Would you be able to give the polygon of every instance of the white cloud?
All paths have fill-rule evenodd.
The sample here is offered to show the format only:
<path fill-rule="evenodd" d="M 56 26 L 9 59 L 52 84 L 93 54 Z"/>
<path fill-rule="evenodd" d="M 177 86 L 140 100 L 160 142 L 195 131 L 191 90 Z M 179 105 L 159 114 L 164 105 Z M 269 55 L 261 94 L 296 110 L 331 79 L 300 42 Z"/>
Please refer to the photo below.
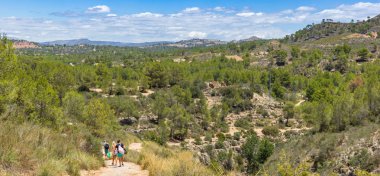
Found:
<path fill-rule="evenodd" d="M 261 16 L 264 14 L 260 12 L 259 13 L 249 12 L 240 12 L 242 13 L 238 13 L 235 15 L 242 17 L 246 17 L 257 16 Z"/>
<path fill-rule="evenodd" d="M 230 13 L 234 13 L 236 12 L 232 9 L 231 9 L 224 7 L 218 6 L 213 8 L 207 9 L 207 10 L 211 11 L 208 13 L 216 12 L 229 14 Z"/>
<path fill-rule="evenodd" d="M 117 14 L 107 14 L 107 17 L 117 17 Z"/>
<path fill-rule="evenodd" d="M 288 9 L 286 10 L 279 12 L 282 14 L 290 14 L 294 13 L 294 11 L 290 9 Z"/>
<path fill-rule="evenodd" d="M 376 3 L 358 2 L 359 3 L 351 4 L 343 4 L 333 9 L 326 9 L 319 12 L 315 14 L 314 18 L 321 18 L 319 19 L 327 18 L 337 20 L 337 21 L 342 20 L 346 21 L 352 19 L 357 19 L 361 20 L 366 19 L 367 16 L 373 16 L 371 17 L 378 15 L 380 12 L 380 3 Z"/>
<path fill-rule="evenodd" d="M 173 17 L 178 17 L 183 16 L 183 13 L 177 13 L 175 14 L 171 14 L 168 16 Z"/>
<path fill-rule="evenodd" d="M 223 7 L 217 6 L 219 7 L 215 7 L 214 10 L 220 12 L 227 10 Z"/>
<path fill-rule="evenodd" d="M 326 9 L 328 10 L 324 10 L 318 13 L 318 14 L 325 15 L 331 15 L 344 14 L 345 12 L 341 10 L 337 9 Z"/>
<path fill-rule="evenodd" d="M 300 11 L 304 11 L 305 12 L 309 11 L 313 11 L 317 10 L 313 7 L 307 6 L 301 6 L 299 7 L 295 10 Z"/>
<path fill-rule="evenodd" d="M 255 16 L 261 16 L 265 13 L 260 12 L 255 14 L 257 15 Z"/>
<path fill-rule="evenodd" d="M 300 9 L 286 9 L 277 12 L 265 13 L 246 11 L 242 9 L 238 12 L 229 13 L 219 8 L 201 9 L 197 7 L 193 7 L 186 10 L 169 14 L 162 14 L 151 12 L 147 12 L 132 14 L 117 15 L 109 12 L 102 15 L 96 15 L 80 13 L 79 17 L 61 18 L 57 20 L 56 18 L 31 18 L 9 17 L 0 17 L 1 25 L 0 33 L 6 33 L 13 37 L 28 39 L 34 41 L 44 41 L 73 38 L 89 38 L 95 40 L 110 40 L 128 42 L 163 41 L 167 41 L 180 40 L 192 38 L 209 38 L 225 40 L 237 40 L 250 37 L 254 35 L 263 38 L 277 38 L 292 33 L 308 24 L 321 22 L 320 21 L 328 18 L 338 21 L 362 20 L 370 16 L 372 17 L 380 13 L 380 3 L 356 3 L 340 5 L 334 8 L 310 11 L 300 11 Z"/>
<path fill-rule="evenodd" d="M 198 13 L 202 10 L 198 7 L 189 7 L 191 8 L 187 8 L 182 11 L 185 13 Z"/>
<path fill-rule="evenodd" d="M 143 12 L 145 13 L 134 14 L 131 16 L 138 17 L 161 17 L 164 15 L 155 13 L 147 12 Z"/>
<path fill-rule="evenodd" d="M 380 3 L 375 4 L 377 3 L 375 3 L 363 2 L 359 2 L 355 4 L 350 7 L 360 9 L 371 8 L 375 8 L 380 7 Z M 342 8 L 349 7 L 349 5 L 347 6 L 348 5 L 343 5 L 339 7 Z"/>
<path fill-rule="evenodd" d="M 196 31 L 191 31 L 188 35 L 188 37 L 193 38 L 206 38 L 207 37 L 207 33 Z"/>
<path fill-rule="evenodd" d="M 99 5 L 97 6 L 89 7 L 86 12 L 89 13 L 107 13 L 111 11 L 111 10 L 108 6 L 104 5 Z"/>
<path fill-rule="evenodd" d="M 184 28 L 185 27 L 177 26 L 172 26 L 167 28 L 170 30 L 183 30 Z"/>
<path fill-rule="evenodd" d="M 252 12 L 241 12 L 243 13 L 238 13 L 236 14 L 237 16 L 246 17 L 254 16 L 256 14 Z"/>

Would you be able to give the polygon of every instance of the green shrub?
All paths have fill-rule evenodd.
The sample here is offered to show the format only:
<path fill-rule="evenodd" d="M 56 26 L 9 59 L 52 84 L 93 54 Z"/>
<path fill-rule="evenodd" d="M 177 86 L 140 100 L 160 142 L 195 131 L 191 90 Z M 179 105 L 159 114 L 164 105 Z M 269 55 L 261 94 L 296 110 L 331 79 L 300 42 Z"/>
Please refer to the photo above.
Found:
<path fill-rule="evenodd" d="M 234 139 L 238 141 L 240 140 L 241 134 L 240 132 L 235 132 L 233 136 L 233 140 Z"/>
<path fill-rule="evenodd" d="M 204 140 L 210 142 L 212 142 L 212 134 L 210 133 L 206 133 Z"/>
<path fill-rule="evenodd" d="M 218 138 L 218 141 L 224 142 L 226 138 L 224 134 L 223 133 L 219 133 L 215 136 Z"/>
<path fill-rule="evenodd" d="M 238 170 L 242 172 L 244 172 L 244 157 L 243 159 L 242 155 L 236 155 L 235 158 L 236 163 L 237 167 Z"/>
<path fill-rule="evenodd" d="M 266 110 L 262 107 L 261 107 L 257 109 L 257 113 L 262 115 L 264 118 L 269 117 L 269 114 L 267 110 Z"/>
<path fill-rule="evenodd" d="M 255 125 L 259 127 L 263 127 L 266 126 L 266 121 L 265 123 L 264 119 L 260 119 L 256 121 L 255 124 Z"/>
<path fill-rule="evenodd" d="M 230 135 L 229 133 L 225 135 L 225 138 L 228 140 L 232 139 L 231 133 Z"/>
<path fill-rule="evenodd" d="M 241 118 L 237 120 L 236 120 L 234 125 L 235 127 L 239 127 L 244 129 L 248 129 L 252 127 L 251 123 L 250 122 L 247 118 Z"/>
<path fill-rule="evenodd" d="M 195 145 L 201 145 L 202 144 L 202 140 L 198 135 L 195 139 Z"/>
<path fill-rule="evenodd" d="M 215 149 L 224 149 L 225 147 L 222 141 L 217 141 L 215 144 Z"/>
<path fill-rule="evenodd" d="M 255 129 L 251 129 L 249 130 L 244 132 L 243 134 L 243 138 L 246 138 L 250 136 L 255 135 L 257 136 L 257 133 L 253 130 Z"/>
<path fill-rule="evenodd" d="M 223 96 L 223 100 L 222 100 L 225 105 L 226 103 L 228 107 L 231 107 L 230 112 L 233 112 L 238 113 L 247 110 L 252 109 L 252 103 L 250 102 L 250 98 L 251 100 L 253 94 L 249 89 L 245 89 L 234 87 L 225 87 L 227 88 L 223 88 L 220 90 L 220 94 Z"/>
<path fill-rule="evenodd" d="M 223 150 L 219 152 L 218 151 L 217 158 L 220 163 L 224 162 L 227 158 L 228 156 L 226 151 Z"/>
<path fill-rule="evenodd" d="M 278 128 L 279 127 L 273 126 L 267 126 L 263 128 L 262 132 L 263 134 L 268 136 L 277 137 L 279 135 L 280 131 Z"/>
<path fill-rule="evenodd" d="M 253 173 L 257 171 L 260 167 L 260 165 L 264 164 L 268 157 L 272 155 L 274 147 L 272 143 L 265 139 L 261 140 L 255 135 L 252 135 L 247 138 L 246 142 L 242 145 L 241 150 L 242 148 L 242 155 L 247 161 L 247 172 L 249 173 Z"/>
<path fill-rule="evenodd" d="M 237 146 L 238 144 L 239 143 L 235 140 L 233 140 L 229 143 L 231 143 L 231 146 Z"/>
<path fill-rule="evenodd" d="M 204 148 L 205 152 L 209 155 L 212 156 L 213 154 L 213 152 L 214 146 L 210 144 L 208 146 L 207 144 Z"/>
<path fill-rule="evenodd" d="M 293 130 L 288 130 L 290 131 L 286 131 L 285 130 L 284 135 L 286 138 L 290 138 L 298 135 L 298 132 Z"/>
<path fill-rule="evenodd" d="M 380 155 L 378 154 L 374 156 L 370 155 L 366 149 L 363 149 L 359 151 L 349 160 L 350 167 L 351 166 L 357 167 L 363 170 L 370 171 L 374 170 L 380 163 Z"/>
<path fill-rule="evenodd" d="M 222 123 L 219 129 L 224 133 L 230 132 L 229 131 L 229 127 L 227 123 Z"/>

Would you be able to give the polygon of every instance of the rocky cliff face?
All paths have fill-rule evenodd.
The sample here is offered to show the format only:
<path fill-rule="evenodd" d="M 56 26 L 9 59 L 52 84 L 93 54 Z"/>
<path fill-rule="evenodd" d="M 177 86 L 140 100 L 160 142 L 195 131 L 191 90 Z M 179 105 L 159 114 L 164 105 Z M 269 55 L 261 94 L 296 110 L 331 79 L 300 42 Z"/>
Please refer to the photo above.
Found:
<path fill-rule="evenodd" d="M 32 48 L 38 48 L 40 47 L 36 44 L 32 42 L 21 40 L 16 40 L 18 41 L 13 41 L 13 47 L 17 49 Z"/>

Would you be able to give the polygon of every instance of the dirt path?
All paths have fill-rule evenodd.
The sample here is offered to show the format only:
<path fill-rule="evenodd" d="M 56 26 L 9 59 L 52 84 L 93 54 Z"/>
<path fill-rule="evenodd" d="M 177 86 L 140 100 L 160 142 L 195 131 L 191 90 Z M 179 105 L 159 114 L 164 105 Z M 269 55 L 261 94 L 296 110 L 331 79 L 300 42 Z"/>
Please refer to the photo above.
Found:
<path fill-rule="evenodd" d="M 305 100 L 300 100 L 296 105 L 295 103 L 295 107 L 297 107 L 301 105 L 301 104 L 305 102 Z"/>
<path fill-rule="evenodd" d="M 81 172 L 81 176 L 149 176 L 149 172 L 146 170 L 142 170 L 141 166 L 131 162 L 124 162 L 124 166 L 120 167 L 113 165 L 111 160 L 107 160 L 106 159 L 105 164 L 106 167 L 101 168 L 100 170 L 92 171 L 85 171 Z M 133 143 L 129 145 L 129 150 L 134 150 L 140 152 L 142 148 L 142 144 L 140 143 Z"/>

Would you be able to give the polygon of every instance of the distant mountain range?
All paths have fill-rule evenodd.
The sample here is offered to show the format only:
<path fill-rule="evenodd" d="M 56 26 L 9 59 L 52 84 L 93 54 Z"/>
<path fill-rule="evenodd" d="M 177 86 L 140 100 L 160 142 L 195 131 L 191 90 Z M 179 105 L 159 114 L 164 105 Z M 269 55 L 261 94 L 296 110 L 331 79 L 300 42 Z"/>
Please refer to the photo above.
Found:
<path fill-rule="evenodd" d="M 159 46 L 168 47 L 175 47 L 184 48 L 195 47 L 210 46 L 226 44 L 229 42 L 213 39 L 201 39 L 195 38 L 188 40 L 183 40 L 176 42 L 162 41 L 154 42 L 132 43 L 128 43 L 109 41 L 94 41 L 87 39 L 60 40 L 45 42 L 39 42 L 41 43 L 34 42 L 30 42 L 23 40 L 13 39 L 14 43 L 19 44 L 17 48 L 34 48 L 40 46 L 77 46 L 81 45 L 102 46 L 106 46 L 129 47 L 155 47 Z M 260 38 L 254 36 L 247 39 L 236 41 L 230 41 L 235 43 L 238 42 L 246 42 L 251 41 L 260 40 Z"/>
<path fill-rule="evenodd" d="M 59 40 L 47 42 L 43 42 L 39 43 L 40 45 L 47 46 L 61 45 L 62 47 L 63 45 L 70 46 L 83 45 L 102 46 L 109 46 L 128 47 L 145 47 L 155 45 L 162 45 L 171 43 L 173 42 L 160 41 L 162 42 L 154 42 L 134 43 L 125 43 L 121 42 L 105 41 L 94 41 L 87 39 L 74 39 L 72 40 Z"/>
<path fill-rule="evenodd" d="M 248 42 L 252 41 L 263 40 L 261 38 L 254 36 L 251 37 L 246 39 L 239 40 L 238 42 Z"/>
<path fill-rule="evenodd" d="M 169 44 L 166 45 L 168 46 L 184 48 L 192 47 L 203 46 L 209 46 L 220 45 L 228 43 L 229 42 L 219 40 L 209 39 L 192 39 L 188 40 L 184 40 L 176 42 Z"/>
<path fill-rule="evenodd" d="M 227 42 L 219 40 L 205 39 L 196 39 L 184 40 L 176 42 L 161 41 L 155 42 L 133 43 L 111 42 L 113 41 L 94 41 L 87 39 L 76 39 L 72 40 L 60 40 L 40 43 L 40 45 L 47 46 L 52 46 L 57 45 L 64 46 L 62 45 L 70 46 L 83 45 L 104 46 L 108 46 L 129 47 L 151 47 L 158 46 L 179 47 L 184 47 L 182 48 L 201 46 L 210 46 L 222 44 L 226 44 Z"/>

